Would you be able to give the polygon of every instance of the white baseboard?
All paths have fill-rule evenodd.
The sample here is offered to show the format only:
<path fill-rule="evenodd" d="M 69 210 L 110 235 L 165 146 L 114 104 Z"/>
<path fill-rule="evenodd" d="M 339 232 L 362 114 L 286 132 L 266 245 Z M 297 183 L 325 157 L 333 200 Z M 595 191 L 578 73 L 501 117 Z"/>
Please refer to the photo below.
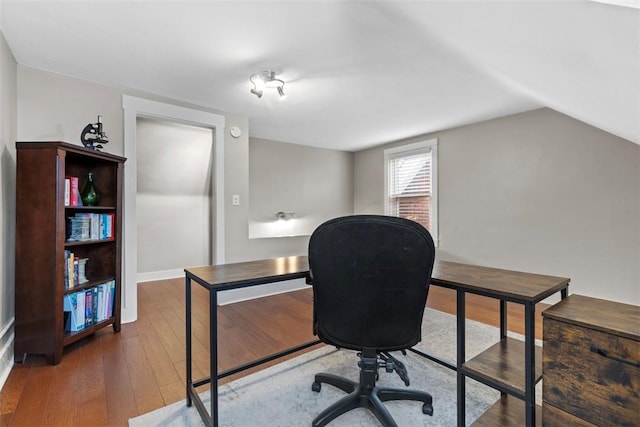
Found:
<path fill-rule="evenodd" d="M 218 305 L 224 305 L 263 297 L 292 291 L 307 288 L 308 286 L 303 278 L 291 280 L 244 288 L 236 289 L 220 292 L 218 294 Z"/>
<path fill-rule="evenodd" d="M 169 279 L 178 278 L 183 278 L 185 274 L 183 269 L 175 269 L 173 270 L 168 270 L 152 272 L 142 273 L 137 273 L 137 283 L 152 281 Z"/>
<path fill-rule="evenodd" d="M 13 329 L 15 318 L 12 318 L 0 333 L 0 390 L 2 389 L 9 375 L 14 363 L 14 345 L 15 335 Z"/>

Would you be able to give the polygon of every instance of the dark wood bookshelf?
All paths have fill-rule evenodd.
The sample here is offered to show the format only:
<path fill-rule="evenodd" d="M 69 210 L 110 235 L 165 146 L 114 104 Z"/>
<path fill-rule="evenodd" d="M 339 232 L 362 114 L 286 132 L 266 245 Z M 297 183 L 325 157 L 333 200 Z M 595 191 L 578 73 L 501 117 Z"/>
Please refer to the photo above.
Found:
<path fill-rule="evenodd" d="M 14 360 L 21 363 L 28 354 L 43 354 L 51 364 L 59 364 L 65 347 L 111 324 L 115 332 L 119 332 L 121 325 L 120 301 L 121 287 L 123 166 L 126 158 L 85 148 L 80 145 L 63 142 L 17 142 L 16 209 L 16 234 L 15 339 Z M 76 332 L 65 332 L 64 317 L 64 299 L 66 295 L 90 289 L 113 280 L 115 283 L 111 316 Z M 112 213 L 114 220 L 114 237 L 109 239 L 78 241 L 67 241 L 68 218 L 77 213 Z M 99 206 L 65 206 L 65 177 L 78 176 L 80 192 L 85 185 L 89 172 L 93 173 L 96 188 L 101 197 Z M 72 251 L 77 258 L 90 258 L 86 265 L 87 282 L 69 289 L 65 289 L 65 250 Z"/>

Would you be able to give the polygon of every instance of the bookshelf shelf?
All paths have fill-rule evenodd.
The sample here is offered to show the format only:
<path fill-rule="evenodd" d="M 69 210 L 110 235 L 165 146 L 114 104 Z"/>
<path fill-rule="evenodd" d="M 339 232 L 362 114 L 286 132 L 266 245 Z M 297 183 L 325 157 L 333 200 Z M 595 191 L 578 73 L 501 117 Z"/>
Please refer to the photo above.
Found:
<path fill-rule="evenodd" d="M 65 241 L 64 244 L 65 247 L 70 247 L 86 245 L 93 245 L 97 244 L 114 242 L 117 240 L 115 239 L 99 239 L 101 240 L 97 240 L 75 241 Z"/>
<path fill-rule="evenodd" d="M 115 276 L 104 276 L 100 278 L 93 278 L 87 282 L 73 287 L 74 288 L 64 289 L 63 294 L 71 294 L 80 291 L 88 289 L 110 281 L 115 280 Z"/>
<path fill-rule="evenodd" d="M 112 211 L 116 211 L 116 207 L 112 206 L 65 206 L 65 209 L 69 211 L 90 212 Z"/>
<path fill-rule="evenodd" d="M 120 331 L 121 315 L 120 311 L 122 246 L 121 238 L 122 222 L 122 198 L 124 158 L 64 142 L 17 142 L 16 207 L 16 299 L 14 361 L 23 362 L 28 354 L 44 354 L 50 364 L 59 364 L 65 347 L 107 326 L 112 326 L 115 333 Z M 82 189 L 91 171 L 102 201 L 96 206 L 67 206 L 76 202 L 71 199 L 71 191 L 78 197 L 77 188 Z M 74 237 L 94 237 L 93 240 L 67 241 L 72 232 Z M 74 220 L 83 217 L 90 218 L 89 235 L 83 219 Z"/>
<path fill-rule="evenodd" d="M 95 324 L 90 326 L 80 331 L 76 332 L 65 332 L 63 338 L 63 345 L 66 346 L 75 342 L 85 337 L 94 333 L 100 329 L 106 327 L 115 323 L 115 316 Z"/>

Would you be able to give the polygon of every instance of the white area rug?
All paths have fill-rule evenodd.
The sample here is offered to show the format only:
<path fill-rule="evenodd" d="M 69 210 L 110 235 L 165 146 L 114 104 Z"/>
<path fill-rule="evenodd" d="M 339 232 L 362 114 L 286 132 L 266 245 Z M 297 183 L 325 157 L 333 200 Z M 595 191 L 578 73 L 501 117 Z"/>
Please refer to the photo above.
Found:
<path fill-rule="evenodd" d="M 357 380 L 359 375 L 356 352 L 324 347 L 219 387 L 219 425 L 227 427 L 246 427 L 263 426 L 274 427 L 309 426 L 316 415 L 346 394 L 330 385 L 323 384 L 320 393 L 312 392 L 311 387 L 315 373 L 327 372 Z M 422 414 L 420 402 L 388 401 L 386 405 L 399 426 L 415 427 L 420 426 L 456 426 L 456 375 L 454 371 L 409 352 L 405 355 L 394 353 L 407 367 L 411 383 L 409 387 L 426 391 L 433 396 L 434 415 L 430 416 Z M 422 342 L 416 347 L 454 363 L 456 354 L 455 331 L 455 316 L 426 308 L 423 325 Z M 204 425 L 195 407 L 187 407 L 184 400 L 129 420 L 129 427 L 165 426 L 169 427 L 200 426 Z M 467 378 L 466 409 L 466 425 L 470 424 L 499 398 L 499 392 Z M 466 327 L 466 349 L 468 359 L 499 340 L 498 328 L 467 320 Z M 367 409 L 356 409 L 339 417 L 330 423 L 331 427 L 379 426 L 377 419 Z M 390 374 L 381 369 L 378 385 L 401 388 L 405 387 L 396 373 Z M 210 408 L 209 392 L 203 392 L 205 407 Z M 540 403 L 540 383 L 539 385 L 536 401 Z"/>

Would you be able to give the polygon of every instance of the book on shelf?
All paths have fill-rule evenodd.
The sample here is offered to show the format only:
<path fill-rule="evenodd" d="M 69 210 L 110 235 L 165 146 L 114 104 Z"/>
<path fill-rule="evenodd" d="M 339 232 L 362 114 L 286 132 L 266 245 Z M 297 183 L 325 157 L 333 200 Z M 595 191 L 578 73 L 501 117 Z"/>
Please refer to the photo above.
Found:
<path fill-rule="evenodd" d="M 64 332 L 74 332 L 78 331 L 77 316 L 77 302 L 75 294 L 68 294 L 64 296 L 63 303 L 63 308 L 65 315 L 66 319 L 64 327 Z"/>
<path fill-rule="evenodd" d="M 85 241 L 90 240 L 90 218 L 84 217 L 75 216 L 73 217 L 69 217 L 68 238 L 66 239 L 69 241 Z"/>
<path fill-rule="evenodd" d="M 107 214 L 106 215 L 106 229 L 107 233 L 106 235 L 108 239 L 111 239 L 115 237 L 115 229 L 114 231 L 115 223 L 115 214 L 113 213 L 109 213 Z"/>
<path fill-rule="evenodd" d="M 85 303 L 86 299 L 83 292 L 79 292 L 75 294 L 76 296 L 76 312 L 77 326 L 78 330 L 84 329 L 85 325 Z"/>
<path fill-rule="evenodd" d="M 68 320 L 65 325 L 65 332 L 77 332 L 83 330 L 85 326 L 85 297 L 83 292 L 77 292 L 75 293 L 64 295 L 63 306 L 63 310 L 69 314 L 67 316 Z"/>
<path fill-rule="evenodd" d="M 67 258 L 65 265 L 67 266 L 67 274 L 66 289 L 70 289 L 74 288 L 76 283 L 75 276 L 75 266 L 74 268 L 75 257 L 74 253 L 70 251 L 65 251 Z"/>
<path fill-rule="evenodd" d="M 63 271 L 64 275 L 64 289 L 69 289 L 69 265 L 70 253 L 72 253 L 68 250 L 64 250 L 64 267 Z"/>
<path fill-rule="evenodd" d="M 96 317 L 98 322 L 104 320 L 105 320 L 104 314 L 105 310 L 104 311 L 105 297 L 105 287 L 102 285 L 100 285 L 96 287 L 97 291 L 97 302 Z"/>
<path fill-rule="evenodd" d="M 76 332 L 80 330 L 85 326 L 83 322 L 81 329 L 78 324 L 77 315 L 77 294 L 65 294 L 63 301 L 63 308 L 66 319 L 64 327 L 64 332 Z"/>
<path fill-rule="evenodd" d="M 68 236 L 67 241 L 87 241 L 113 239 L 115 236 L 115 213 L 77 213 L 73 216 L 68 218 Z"/>
<path fill-rule="evenodd" d="M 91 289 L 84 290 L 85 302 L 85 327 L 91 326 L 93 323 L 93 304 L 92 300 L 93 294 Z"/>
<path fill-rule="evenodd" d="M 77 281 L 79 285 L 86 283 L 88 280 L 86 276 L 86 265 L 89 259 L 90 258 L 80 258 L 78 261 L 78 279 Z"/>
<path fill-rule="evenodd" d="M 65 192 L 64 196 L 65 206 L 74 207 L 78 206 L 82 206 L 82 203 L 79 190 L 78 177 L 73 176 L 69 176 L 65 178 Z"/>
<path fill-rule="evenodd" d="M 64 206 L 70 206 L 70 180 L 69 178 L 65 178 L 64 183 Z"/>
<path fill-rule="evenodd" d="M 113 307 L 115 296 L 115 281 L 112 280 L 104 285 L 104 294 L 105 296 L 103 306 L 103 314 L 102 312 L 103 319 L 107 319 L 111 317 L 113 313 Z"/>
<path fill-rule="evenodd" d="M 86 265 L 89 259 L 90 258 L 80 258 L 69 250 L 65 250 L 64 253 L 65 260 L 64 265 L 64 289 L 72 289 L 89 281 L 86 275 Z"/>
<path fill-rule="evenodd" d="M 98 310 L 98 287 L 94 287 L 89 290 L 92 292 L 92 323 L 94 324 L 100 321 L 99 319 Z"/>
<path fill-rule="evenodd" d="M 77 287 L 79 284 L 79 260 L 78 258 L 74 256 L 73 265 L 73 287 Z"/>

